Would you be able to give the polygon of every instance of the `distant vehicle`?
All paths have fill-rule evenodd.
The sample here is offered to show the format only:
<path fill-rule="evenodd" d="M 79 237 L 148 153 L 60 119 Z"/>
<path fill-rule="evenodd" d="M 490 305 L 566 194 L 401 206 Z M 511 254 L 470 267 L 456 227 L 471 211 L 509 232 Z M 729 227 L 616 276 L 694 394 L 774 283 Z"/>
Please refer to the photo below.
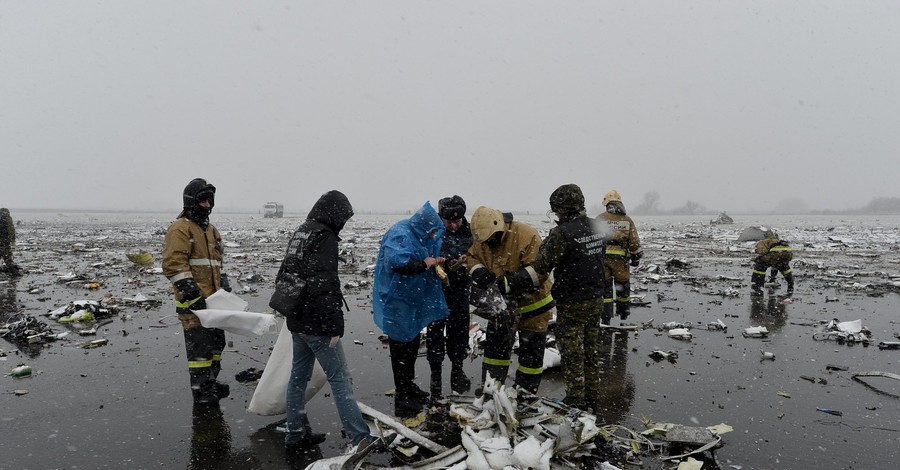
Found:
<path fill-rule="evenodd" d="M 283 218 L 283 205 L 279 203 L 275 202 L 269 202 L 264 205 L 264 218 Z"/>

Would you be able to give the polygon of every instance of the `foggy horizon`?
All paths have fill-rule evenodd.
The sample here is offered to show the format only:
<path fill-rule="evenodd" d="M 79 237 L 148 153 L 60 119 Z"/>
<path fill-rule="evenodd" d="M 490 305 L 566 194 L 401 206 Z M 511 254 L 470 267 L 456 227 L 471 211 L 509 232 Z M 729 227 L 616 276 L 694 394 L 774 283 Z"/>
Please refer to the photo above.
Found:
<path fill-rule="evenodd" d="M 660 209 L 672 210 L 691 201 L 714 213 L 766 213 L 797 202 L 809 211 L 857 209 L 878 198 L 900 197 L 895 180 L 900 171 L 900 134 L 893 129 L 900 104 L 900 64 L 893 55 L 900 38 L 900 4 L 895 2 L 835 3 L 814 1 L 565 3 L 522 1 L 427 3 L 400 0 L 374 3 L 344 2 L 131 1 L 51 2 L 4 2 L 0 14 L 0 61 L 4 86 L 0 88 L 0 151 L 5 179 L 0 187 L 0 207 L 68 210 L 179 211 L 184 185 L 199 176 L 216 185 L 218 211 L 258 212 L 267 201 L 281 201 L 289 212 L 305 213 L 322 193 L 335 188 L 346 193 L 357 212 L 405 213 L 455 193 L 465 198 L 470 212 L 479 204 L 515 212 L 544 213 L 550 193 L 561 184 L 576 183 L 583 189 L 589 212 L 613 188 L 631 212 L 651 190 L 659 193 Z"/>

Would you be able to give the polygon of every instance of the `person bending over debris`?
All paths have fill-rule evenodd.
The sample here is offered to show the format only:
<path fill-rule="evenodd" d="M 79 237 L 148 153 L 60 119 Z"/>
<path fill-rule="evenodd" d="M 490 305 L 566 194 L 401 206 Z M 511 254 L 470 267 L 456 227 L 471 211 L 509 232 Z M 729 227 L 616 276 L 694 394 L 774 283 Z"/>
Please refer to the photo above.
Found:
<path fill-rule="evenodd" d="M 222 272 L 224 246 L 219 230 L 209 222 L 209 216 L 214 206 L 215 187 L 202 178 L 196 178 L 189 182 L 183 192 L 183 209 L 177 220 L 169 226 L 164 242 L 162 267 L 164 275 L 172 282 L 175 295 L 176 312 L 183 327 L 191 390 L 195 404 L 211 406 L 217 405 L 220 399 L 229 396 L 229 386 L 216 380 L 221 368 L 221 355 L 226 343 L 223 329 L 203 327 L 198 318 L 192 311 L 206 308 L 205 298 L 215 293 L 218 289 L 231 290 L 226 274 Z"/>
<path fill-rule="evenodd" d="M 751 278 L 751 294 L 756 295 L 762 295 L 762 289 L 768 268 L 772 268 L 770 282 L 775 282 L 777 273 L 781 272 L 789 288 L 785 295 L 789 297 L 793 295 L 794 284 L 793 273 L 789 263 L 793 258 L 792 250 L 787 241 L 781 240 L 775 231 L 771 229 L 767 232 L 767 238 L 756 242 L 755 250 L 757 255 L 754 259 Z"/>
<path fill-rule="evenodd" d="M 565 403 L 580 409 L 599 409 L 601 359 L 600 355 L 601 335 L 599 323 L 603 309 L 604 288 L 606 284 L 604 276 L 604 236 L 593 221 L 587 218 L 582 190 L 575 183 L 559 186 L 550 196 L 551 209 L 558 219 L 557 224 L 543 241 L 534 263 L 500 279 L 501 291 L 508 294 L 524 289 L 533 289 L 539 286 L 541 277 L 554 273 L 552 294 L 557 304 L 557 334 L 566 389 Z"/>
<path fill-rule="evenodd" d="M 489 321 L 482 365 L 482 389 L 485 383 L 487 374 L 502 384 L 506 378 L 517 331 L 519 338 L 518 361 L 515 385 L 537 395 L 543 372 L 543 361 L 548 327 L 555 304 L 550 292 L 552 283 L 547 275 L 539 275 L 539 287 L 505 294 L 507 309 L 494 315 Z M 492 284 L 504 282 L 505 275 L 515 272 L 534 262 L 541 244 L 541 237 L 533 227 L 513 219 L 512 214 L 482 206 L 474 212 L 472 220 L 472 233 L 475 241 L 469 249 L 467 260 L 473 284 L 482 289 L 488 289 Z"/>
<path fill-rule="evenodd" d="M 444 226 L 437 212 L 427 201 L 424 206 L 409 218 L 397 222 L 386 232 L 381 241 L 374 274 L 373 299 L 374 322 L 388 336 L 391 362 L 396 392 L 395 399 L 395 413 L 402 418 L 416 416 L 425 406 L 429 394 L 415 384 L 415 364 L 421 339 L 420 331 L 435 320 L 446 318 L 449 313 L 442 289 L 442 282 L 434 268 L 445 261 L 440 255 Z"/>
<path fill-rule="evenodd" d="M 0 208 L 0 257 L 5 263 L 7 272 L 12 276 L 20 276 L 21 272 L 19 266 L 14 263 L 12 249 L 15 245 L 15 227 L 8 208 Z"/>

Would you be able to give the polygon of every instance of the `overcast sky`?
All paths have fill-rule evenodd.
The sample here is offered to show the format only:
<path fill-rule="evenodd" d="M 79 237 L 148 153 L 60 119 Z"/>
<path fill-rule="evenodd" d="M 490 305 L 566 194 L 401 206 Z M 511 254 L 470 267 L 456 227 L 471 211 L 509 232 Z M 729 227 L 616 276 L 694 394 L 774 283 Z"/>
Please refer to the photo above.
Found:
<path fill-rule="evenodd" d="M 712 210 L 768 210 L 788 198 L 801 198 L 811 209 L 860 207 L 876 197 L 899 197 L 900 151 L 900 1 L 850 1 L 451 1 L 22 1 L 0 0 L 0 207 L 25 208 L 179 210 L 183 186 L 196 176 L 216 184 L 218 210 L 257 210 L 269 199 L 283 202 L 287 211 L 305 211 L 327 189 L 344 190 L 358 212 L 417 209 L 424 202 L 456 193 L 465 198 L 471 211 L 480 204 L 507 210 L 547 210 L 549 193 L 560 184 L 579 183 L 590 205 L 598 205 L 606 190 L 619 189 L 628 208 L 638 205 L 648 191 L 660 192 L 662 208 L 675 208 L 692 199 Z"/>

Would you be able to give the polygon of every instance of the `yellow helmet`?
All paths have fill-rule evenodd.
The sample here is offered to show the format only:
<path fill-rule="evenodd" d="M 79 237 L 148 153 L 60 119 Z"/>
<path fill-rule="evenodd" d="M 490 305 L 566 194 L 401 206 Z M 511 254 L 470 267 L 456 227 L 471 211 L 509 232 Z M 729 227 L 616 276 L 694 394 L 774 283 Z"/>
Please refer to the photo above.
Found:
<path fill-rule="evenodd" d="M 621 202 L 621 197 L 617 190 L 612 190 L 607 192 L 603 199 L 602 204 L 604 207 L 611 202 L 615 201 L 617 202 Z"/>
<path fill-rule="evenodd" d="M 473 236 L 476 242 L 482 243 L 489 238 L 495 233 L 505 230 L 505 225 L 502 213 L 498 210 L 483 206 L 477 208 L 473 214 L 470 225 Z"/>

